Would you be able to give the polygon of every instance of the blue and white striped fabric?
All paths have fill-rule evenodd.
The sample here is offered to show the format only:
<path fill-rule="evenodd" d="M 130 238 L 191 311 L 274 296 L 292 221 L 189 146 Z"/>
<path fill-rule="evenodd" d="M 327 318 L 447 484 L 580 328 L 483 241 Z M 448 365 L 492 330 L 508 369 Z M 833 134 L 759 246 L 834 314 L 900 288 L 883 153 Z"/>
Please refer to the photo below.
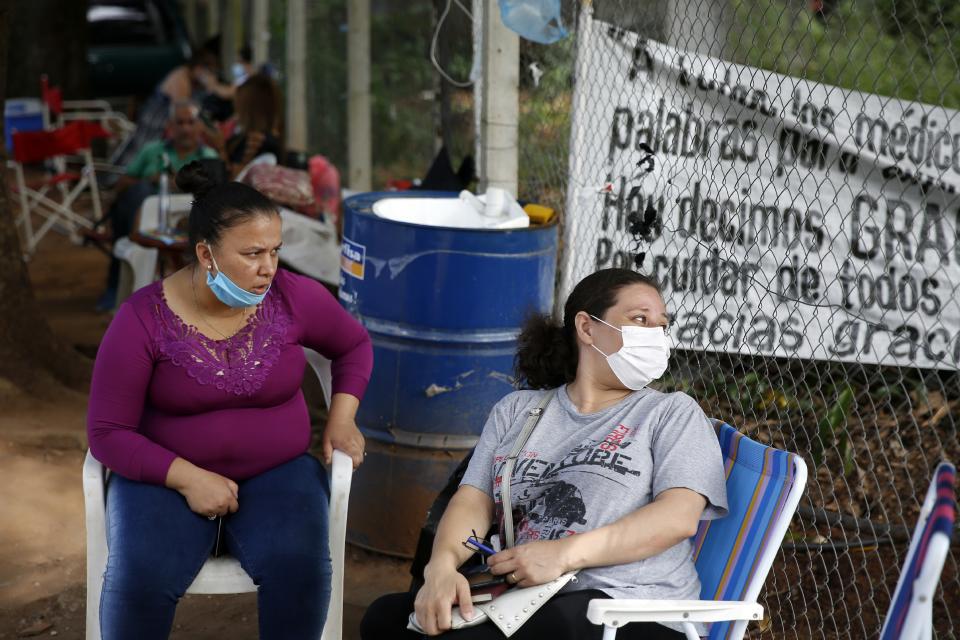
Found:
<path fill-rule="evenodd" d="M 780 517 L 793 515 L 784 513 L 785 503 L 797 477 L 797 455 L 755 442 L 729 425 L 715 420 L 725 466 L 729 512 L 728 516 L 718 520 L 702 521 L 694 542 L 694 557 L 701 582 L 701 600 L 743 600 L 755 579 L 763 580 L 766 575 L 757 576 L 758 563 L 768 545 L 780 546 L 782 539 L 771 539 L 770 533 Z M 729 637 L 734 623 L 723 622 L 711 625 L 710 640 L 724 640 Z"/>

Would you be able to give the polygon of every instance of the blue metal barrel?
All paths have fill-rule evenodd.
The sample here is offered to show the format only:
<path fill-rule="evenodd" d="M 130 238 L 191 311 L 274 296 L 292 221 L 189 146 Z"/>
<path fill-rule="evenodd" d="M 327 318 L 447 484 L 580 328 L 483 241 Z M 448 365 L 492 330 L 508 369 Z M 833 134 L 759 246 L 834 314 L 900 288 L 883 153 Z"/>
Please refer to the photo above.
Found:
<path fill-rule="evenodd" d="M 456 194 L 429 192 L 378 192 L 355 195 L 344 202 L 344 229 L 339 296 L 342 304 L 366 326 L 374 345 L 374 371 L 356 419 L 367 440 L 368 457 L 353 483 L 348 536 L 351 542 L 381 552 L 405 556 L 411 555 L 428 507 L 464 455 L 475 444 L 493 404 L 513 389 L 513 362 L 518 332 L 528 312 L 550 313 L 553 306 L 557 244 L 557 225 L 505 230 L 467 229 L 418 225 L 381 218 L 373 213 L 373 203 L 382 198 L 456 198 Z"/>

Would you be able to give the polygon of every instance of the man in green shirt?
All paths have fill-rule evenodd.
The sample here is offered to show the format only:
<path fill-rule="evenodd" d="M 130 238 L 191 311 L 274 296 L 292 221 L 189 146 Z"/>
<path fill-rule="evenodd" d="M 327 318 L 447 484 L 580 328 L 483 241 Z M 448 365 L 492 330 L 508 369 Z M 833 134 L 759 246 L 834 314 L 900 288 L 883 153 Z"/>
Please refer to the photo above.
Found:
<path fill-rule="evenodd" d="M 141 205 L 146 198 L 157 193 L 159 178 L 166 165 L 169 174 L 171 190 L 175 189 L 173 177 L 179 169 L 193 161 L 219 158 L 217 152 L 202 143 L 200 135 L 202 128 L 197 105 L 190 100 L 174 102 L 171 106 L 168 124 L 169 139 L 150 142 L 145 145 L 125 169 L 125 174 L 116 184 L 116 198 L 109 212 L 114 240 L 129 235 Z M 112 256 L 107 282 L 107 289 L 98 302 L 97 308 L 102 310 L 113 309 L 119 277 L 120 263 Z"/>
<path fill-rule="evenodd" d="M 139 181 L 146 180 L 155 184 L 164 166 L 165 159 L 169 164 L 170 172 L 175 175 L 183 166 L 195 160 L 219 158 L 218 154 L 200 141 L 201 126 L 198 107 L 190 101 L 179 101 L 172 105 L 169 123 L 170 139 L 166 141 L 160 140 L 147 143 L 125 169 L 125 176 L 117 183 L 118 190 L 128 188 Z"/>

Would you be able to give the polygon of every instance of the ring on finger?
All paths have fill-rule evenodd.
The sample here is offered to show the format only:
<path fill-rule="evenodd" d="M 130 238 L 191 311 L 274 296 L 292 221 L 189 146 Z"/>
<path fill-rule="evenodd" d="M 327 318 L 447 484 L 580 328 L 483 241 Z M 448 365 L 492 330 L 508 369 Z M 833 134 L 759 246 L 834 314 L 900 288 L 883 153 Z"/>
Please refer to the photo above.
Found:
<path fill-rule="evenodd" d="M 516 572 L 510 572 L 507 577 L 508 581 L 512 584 L 516 584 L 520 581 L 515 573 Z"/>

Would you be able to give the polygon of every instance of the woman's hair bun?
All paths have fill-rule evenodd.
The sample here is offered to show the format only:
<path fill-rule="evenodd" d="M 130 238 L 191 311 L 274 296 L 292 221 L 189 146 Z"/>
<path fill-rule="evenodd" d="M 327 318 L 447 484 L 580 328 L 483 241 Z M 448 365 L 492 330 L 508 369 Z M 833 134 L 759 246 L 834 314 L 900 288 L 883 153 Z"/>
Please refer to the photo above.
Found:
<path fill-rule="evenodd" d="M 210 174 L 202 163 L 198 161 L 192 161 L 180 169 L 177 173 L 175 180 L 177 186 L 182 192 L 194 194 L 196 200 L 200 200 L 214 188 L 219 184 Z"/>

